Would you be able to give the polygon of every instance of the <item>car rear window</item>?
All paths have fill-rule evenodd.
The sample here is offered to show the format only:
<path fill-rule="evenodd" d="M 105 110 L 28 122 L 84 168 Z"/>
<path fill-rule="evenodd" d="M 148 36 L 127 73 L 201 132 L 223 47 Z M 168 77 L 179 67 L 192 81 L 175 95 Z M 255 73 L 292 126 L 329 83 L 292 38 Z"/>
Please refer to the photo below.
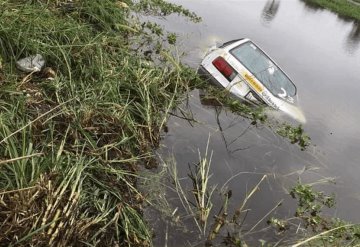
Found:
<path fill-rule="evenodd" d="M 279 94 L 289 96 L 294 96 L 296 93 L 296 87 L 292 82 L 276 64 L 259 48 L 254 44 L 249 41 L 232 49 L 230 53 L 246 67 L 266 88 L 276 96 Z"/>
<path fill-rule="evenodd" d="M 241 40 L 243 40 L 243 38 L 239 39 L 237 39 L 226 42 L 219 46 L 219 48 L 223 48 L 232 44 Z"/>

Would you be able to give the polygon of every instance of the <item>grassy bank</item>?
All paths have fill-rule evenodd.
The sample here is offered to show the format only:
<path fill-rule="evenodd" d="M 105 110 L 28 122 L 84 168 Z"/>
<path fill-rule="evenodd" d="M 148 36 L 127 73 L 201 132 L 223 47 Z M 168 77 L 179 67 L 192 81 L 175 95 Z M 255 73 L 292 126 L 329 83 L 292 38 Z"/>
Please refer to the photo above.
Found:
<path fill-rule="evenodd" d="M 322 7 L 330 10 L 338 14 L 342 17 L 346 18 L 350 18 L 355 20 L 360 21 L 360 6 L 355 4 L 350 1 L 346 0 L 302 0 L 305 2 L 313 5 L 318 7 Z M 356 2 L 360 2 L 357 0 L 353 1 Z"/>
<path fill-rule="evenodd" d="M 144 198 L 136 189 L 137 167 L 153 164 L 152 150 L 159 144 L 160 132 L 165 123 L 167 115 L 194 80 L 194 73 L 174 60 L 162 46 L 164 40 L 155 34 L 155 25 L 138 23 L 131 15 L 133 10 L 163 14 L 177 12 L 193 19 L 197 17 L 178 6 L 165 4 L 161 1 L 140 1 L 136 6 L 132 1 L 123 2 L 108 0 L 90 0 L 67 2 L 39 1 L 0 0 L 0 206 L 0 246 L 146 246 L 151 244 L 151 234 L 141 216 L 141 204 Z M 40 53 L 46 60 L 46 69 L 36 73 L 23 73 L 16 69 L 15 63 L 18 59 Z"/>

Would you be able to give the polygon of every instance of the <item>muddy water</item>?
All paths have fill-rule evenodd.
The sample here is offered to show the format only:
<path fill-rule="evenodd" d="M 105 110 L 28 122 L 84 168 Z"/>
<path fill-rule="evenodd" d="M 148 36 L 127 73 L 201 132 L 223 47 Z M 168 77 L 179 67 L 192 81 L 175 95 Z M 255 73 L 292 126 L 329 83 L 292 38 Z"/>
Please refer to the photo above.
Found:
<path fill-rule="evenodd" d="M 196 122 L 190 123 L 182 118 L 172 117 L 168 123 L 169 131 L 164 137 L 163 148 L 159 151 L 163 157 L 174 156 L 178 166 L 179 176 L 184 177 L 188 174 L 188 164 L 198 161 L 198 150 L 203 153 L 210 135 L 209 150 L 213 150 L 211 184 L 231 189 L 233 193 L 230 209 L 235 209 L 250 189 L 267 173 L 268 177 L 248 204 L 251 211 L 246 219 L 245 228 L 249 229 L 273 208 L 280 200 L 284 199 L 283 205 L 274 213 L 279 216 L 291 216 L 294 212 L 294 203 L 284 192 L 299 178 L 305 182 L 321 182 L 323 178 L 336 178 L 336 185 L 323 185 L 319 188 L 336 193 L 337 203 L 336 210 L 331 212 L 334 216 L 360 223 L 360 215 L 358 210 L 360 206 L 360 110 L 360 24 L 341 18 L 331 12 L 311 6 L 300 0 L 274 1 L 259 0 L 243 1 L 228 0 L 224 1 L 208 0 L 173 0 L 194 11 L 204 19 L 201 24 L 194 24 L 172 16 L 159 22 L 168 30 L 178 33 L 180 48 L 189 54 L 183 60 L 194 67 L 198 65 L 204 53 L 209 46 L 236 38 L 247 37 L 251 39 L 261 47 L 281 66 L 297 85 L 301 105 L 307 120 L 304 128 L 311 138 L 313 145 L 305 152 L 274 134 L 272 130 L 265 126 L 252 126 L 250 122 L 223 109 L 201 104 L 196 90 L 190 93 L 188 100 L 182 107 L 191 112 Z M 155 240 L 155 245 L 181 246 L 185 243 L 192 245 L 201 239 L 194 239 L 194 235 L 170 231 L 166 241 L 163 234 L 159 234 Z M 260 233 L 256 238 L 262 238 Z"/>

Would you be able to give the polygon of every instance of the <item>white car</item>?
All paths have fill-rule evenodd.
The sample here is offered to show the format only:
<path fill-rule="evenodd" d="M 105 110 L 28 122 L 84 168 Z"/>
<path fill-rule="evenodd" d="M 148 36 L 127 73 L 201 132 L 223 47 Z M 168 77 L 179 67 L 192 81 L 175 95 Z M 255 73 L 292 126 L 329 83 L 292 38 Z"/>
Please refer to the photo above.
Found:
<path fill-rule="evenodd" d="M 248 39 L 240 39 L 227 42 L 218 47 L 211 48 L 201 63 L 198 72 L 210 81 L 227 89 L 234 95 L 246 101 L 257 104 L 266 104 L 277 110 L 283 111 L 298 121 L 302 123 L 306 121 L 304 115 L 297 105 L 297 90 L 295 85 L 290 79 L 270 57 L 255 44 Z"/>

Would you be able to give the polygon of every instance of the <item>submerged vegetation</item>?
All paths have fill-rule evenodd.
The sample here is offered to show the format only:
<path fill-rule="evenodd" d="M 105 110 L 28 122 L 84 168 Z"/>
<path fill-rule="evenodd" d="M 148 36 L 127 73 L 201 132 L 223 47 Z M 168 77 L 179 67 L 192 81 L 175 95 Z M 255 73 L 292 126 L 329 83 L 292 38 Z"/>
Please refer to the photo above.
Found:
<path fill-rule="evenodd" d="M 278 134 L 283 137 L 288 139 L 292 144 L 297 144 L 303 152 L 311 143 L 311 139 L 305 132 L 302 125 L 295 126 L 285 122 L 281 123 L 277 122 L 272 124 L 265 111 L 265 107 L 260 105 L 255 106 L 252 104 L 240 101 L 231 95 L 229 91 L 225 89 L 219 90 L 219 87 L 211 86 L 206 86 L 206 93 L 200 97 L 204 104 L 213 105 L 223 106 L 228 108 L 236 114 L 244 117 L 251 120 L 252 125 L 260 124 L 264 124 L 268 126 L 274 130 Z"/>
<path fill-rule="evenodd" d="M 189 165 L 187 176 L 182 177 L 177 169 L 176 161 L 171 159 L 162 162 L 160 173 L 144 180 L 144 185 L 150 193 L 156 195 L 148 199 L 151 206 L 161 213 L 161 218 L 173 227 L 169 230 L 166 226 L 166 236 L 171 231 L 177 231 L 171 234 L 180 234 L 184 230 L 187 234 L 191 234 L 184 225 L 193 225 L 198 244 L 195 246 L 228 246 L 232 247 L 263 246 L 269 247 L 274 246 L 360 246 L 360 225 L 352 224 L 332 216 L 329 210 L 335 207 L 335 195 L 329 195 L 324 192 L 315 189 L 315 184 L 332 181 L 318 181 L 312 184 L 304 184 L 299 180 L 288 192 L 286 197 L 278 201 L 264 216 L 260 215 L 258 221 L 250 224 L 247 223 L 247 219 L 251 213 L 251 209 L 249 205 L 258 192 L 269 182 L 273 174 L 262 174 L 242 171 L 234 176 L 248 176 L 252 174 L 259 177 L 258 182 L 247 190 L 240 201 L 234 201 L 232 189 L 228 188 L 229 179 L 222 186 L 213 183 L 212 175 L 209 170 L 212 160 L 212 153 L 208 150 L 209 140 L 204 155 L 199 154 L 199 161 Z M 277 211 L 283 207 L 283 202 L 292 198 L 297 202 L 295 206 L 288 208 L 290 215 L 283 218 L 277 217 Z M 251 235 L 264 232 L 265 239 L 254 239 Z M 167 238 L 165 236 L 163 245 L 168 246 Z M 152 183 L 156 180 L 156 187 Z M 232 188 L 237 191 L 241 188 Z"/>
<path fill-rule="evenodd" d="M 304 131 L 301 125 L 297 126 L 299 127 L 294 127 L 290 125 L 286 124 L 282 124 L 284 125 L 279 128 L 278 128 L 277 132 L 280 136 L 287 137 L 293 145 L 294 144 L 296 143 L 300 146 L 301 150 L 305 150 L 308 145 L 309 147 L 310 143 L 310 138 Z"/>

